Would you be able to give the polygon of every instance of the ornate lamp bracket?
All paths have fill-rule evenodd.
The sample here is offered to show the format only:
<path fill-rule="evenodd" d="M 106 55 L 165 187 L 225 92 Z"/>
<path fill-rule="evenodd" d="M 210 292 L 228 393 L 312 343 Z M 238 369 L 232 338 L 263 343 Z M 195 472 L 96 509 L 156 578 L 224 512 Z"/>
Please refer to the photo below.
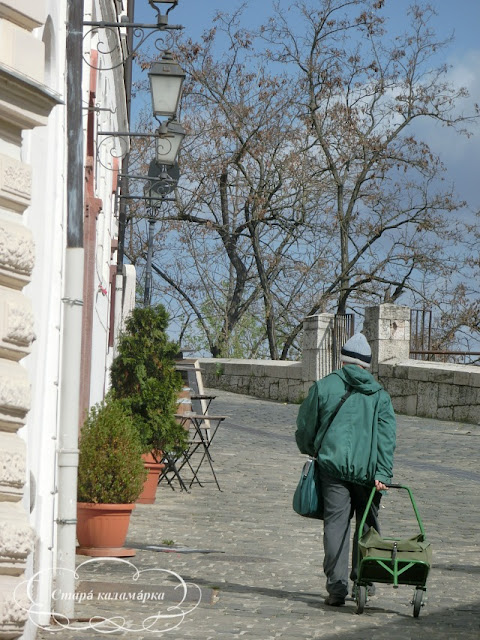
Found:
<path fill-rule="evenodd" d="M 173 38 L 169 32 L 183 29 L 183 25 L 168 25 L 168 13 L 177 6 L 179 0 L 148 0 L 150 5 L 157 13 L 157 22 L 153 24 L 129 22 L 127 15 L 120 22 L 97 21 L 83 21 L 83 27 L 90 27 L 84 34 L 84 40 L 89 39 L 92 33 L 102 31 L 103 35 L 98 40 L 97 49 L 100 54 L 113 57 L 117 51 L 119 61 L 108 67 L 104 66 L 105 60 L 102 60 L 102 67 L 91 64 L 90 60 L 83 56 L 84 63 L 97 70 L 111 70 L 122 66 L 129 58 L 133 57 L 146 41 L 154 34 L 163 33 L 154 42 L 155 48 L 160 52 L 171 48 Z M 133 39 L 136 43 L 126 55 L 123 50 L 120 34 L 122 29 L 133 31 Z M 166 13 L 162 14 L 157 4 L 171 4 Z"/>
<path fill-rule="evenodd" d="M 178 4 L 179 0 L 148 0 L 150 5 L 157 13 L 157 20 L 158 22 L 166 20 L 168 23 L 168 15 L 171 10 L 175 8 Z M 160 4 L 169 4 L 171 5 L 167 10 L 165 15 L 162 15 L 160 8 L 156 5 Z"/>
<path fill-rule="evenodd" d="M 108 170 L 114 170 L 114 159 L 122 160 L 129 151 L 131 138 L 136 137 L 149 138 L 154 139 L 158 137 L 158 133 L 154 132 L 102 131 L 98 131 L 96 136 L 103 136 L 96 146 L 96 150 L 97 160 L 101 166 Z M 106 160 L 103 159 L 106 154 Z"/>

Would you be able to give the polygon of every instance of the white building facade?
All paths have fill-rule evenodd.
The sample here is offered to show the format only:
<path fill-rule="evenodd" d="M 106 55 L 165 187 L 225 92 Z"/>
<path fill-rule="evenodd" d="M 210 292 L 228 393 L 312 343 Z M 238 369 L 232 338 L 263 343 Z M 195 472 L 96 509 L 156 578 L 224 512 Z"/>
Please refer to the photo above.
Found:
<path fill-rule="evenodd" d="M 134 304 L 135 274 L 131 267 L 117 273 L 118 209 L 117 173 L 120 169 L 120 149 L 115 136 L 99 147 L 102 131 L 124 131 L 128 129 L 127 98 L 121 61 L 125 46 L 106 56 L 97 51 L 98 33 L 85 28 L 82 59 L 76 64 L 67 48 L 70 13 L 75 0 L 0 0 L 0 638 L 35 637 L 36 623 L 48 623 L 53 583 L 60 558 L 74 556 L 75 550 L 61 535 L 62 526 L 75 529 L 74 518 L 65 518 L 58 512 L 62 498 L 74 511 L 76 485 L 61 483 L 62 458 L 75 476 L 77 456 L 75 442 L 84 411 L 104 397 L 117 329 Z M 75 214 L 82 224 L 82 242 L 74 248 L 76 259 L 69 262 L 68 229 L 73 206 L 69 191 L 69 147 L 75 146 L 82 159 L 81 176 L 82 191 Z M 127 11 L 127 0 L 85 0 L 83 18 L 90 21 L 115 21 Z M 67 87 L 68 79 L 79 82 L 81 118 L 77 136 L 68 136 L 69 98 Z M 34 600 L 45 613 L 42 620 L 30 617 L 31 603 L 25 596 L 25 582 L 34 578 Z M 68 317 L 75 314 L 78 331 Z M 65 448 L 65 432 L 72 446 Z"/>

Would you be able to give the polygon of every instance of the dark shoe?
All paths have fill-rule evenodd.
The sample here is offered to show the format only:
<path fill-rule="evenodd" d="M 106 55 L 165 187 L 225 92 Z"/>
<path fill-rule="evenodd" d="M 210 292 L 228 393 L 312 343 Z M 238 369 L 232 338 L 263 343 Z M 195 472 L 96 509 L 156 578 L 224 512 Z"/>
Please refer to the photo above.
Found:
<path fill-rule="evenodd" d="M 329 595 L 325 600 L 325 604 L 332 606 L 337 607 L 345 605 L 345 598 L 343 598 L 339 596 Z"/>

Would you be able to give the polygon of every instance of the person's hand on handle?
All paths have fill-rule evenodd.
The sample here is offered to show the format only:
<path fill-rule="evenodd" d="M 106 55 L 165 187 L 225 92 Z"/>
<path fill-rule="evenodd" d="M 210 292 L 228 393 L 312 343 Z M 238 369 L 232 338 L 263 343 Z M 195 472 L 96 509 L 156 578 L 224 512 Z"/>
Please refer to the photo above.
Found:
<path fill-rule="evenodd" d="M 377 491 L 388 490 L 388 487 L 383 483 L 378 480 L 375 480 L 375 487 Z"/>

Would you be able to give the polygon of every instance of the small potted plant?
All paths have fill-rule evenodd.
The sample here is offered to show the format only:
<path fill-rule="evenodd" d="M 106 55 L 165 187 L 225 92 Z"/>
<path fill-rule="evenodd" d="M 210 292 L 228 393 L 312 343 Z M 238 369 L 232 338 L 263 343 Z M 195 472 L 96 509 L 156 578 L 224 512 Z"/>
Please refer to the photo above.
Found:
<path fill-rule="evenodd" d="M 182 387 L 182 379 L 175 367 L 175 362 L 178 352 L 178 345 L 168 339 L 166 331 L 168 324 L 168 314 L 162 305 L 135 308 L 127 320 L 117 346 L 117 354 L 111 366 L 111 378 L 112 394 L 121 401 L 124 408 L 132 417 L 140 436 L 145 462 L 149 467 L 150 473 L 143 492 L 138 501 L 146 503 L 154 502 L 163 453 L 167 451 L 179 453 L 185 449 L 187 435 L 185 429 L 175 418 L 178 408 L 178 395 Z"/>
<path fill-rule="evenodd" d="M 77 499 L 77 537 L 79 544 L 77 553 L 92 556 L 120 556 L 135 555 L 135 551 L 123 548 L 127 533 L 131 514 L 145 481 L 146 473 L 141 456 L 142 450 L 139 435 L 131 417 L 124 409 L 121 403 L 109 394 L 105 401 L 91 408 L 81 430 L 79 445 L 79 457 Z"/>

